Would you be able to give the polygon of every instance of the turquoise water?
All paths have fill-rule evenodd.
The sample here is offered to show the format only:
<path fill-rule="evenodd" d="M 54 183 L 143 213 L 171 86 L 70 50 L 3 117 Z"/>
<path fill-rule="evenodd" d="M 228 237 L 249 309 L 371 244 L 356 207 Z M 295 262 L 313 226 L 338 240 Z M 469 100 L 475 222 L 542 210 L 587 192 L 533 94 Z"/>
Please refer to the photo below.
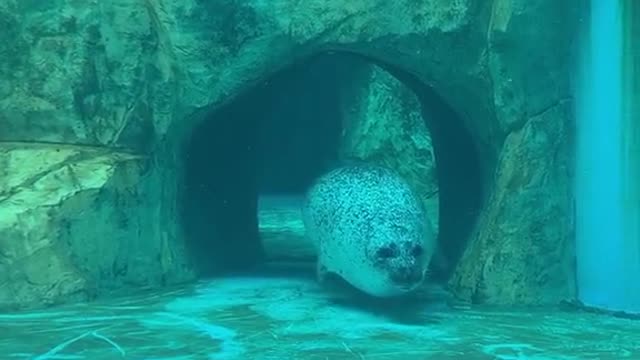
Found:
<path fill-rule="evenodd" d="M 12 311 L 0 313 L 0 358 L 45 360 L 348 359 L 402 359 L 539 360 L 640 359 L 640 319 L 628 313 L 640 313 L 640 242 L 624 230 L 639 219 L 640 197 L 629 199 L 625 185 L 640 193 L 625 170 L 636 154 L 622 154 L 625 145 L 623 39 L 620 0 L 581 0 L 564 7 L 549 0 L 530 2 L 464 0 L 332 1 L 51 1 L 0 1 L 0 81 L 0 305 Z M 323 172 L 352 156 L 400 169 L 428 207 L 428 220 L 439 227 L 439 255 L 432 259 L 434 279 L 447 279 L 466 302 L 455 300 L 442 283 L 431 282 L 407 297 L 377 300 L 343 287 L 322 287 L 315 278 L 315 252 L 298 217 L 303 191 Z M 583 18 L 581 68 L 571 69 L 563 46 L 570 43 L 563 17 L 579 4 L 592 6 L 590 18 Z M 576 297 L 584 303 L 522 308 L 521 303 L 573 301 Z M 222 270 L 250 268 L 268 263 L 258 271 L 222 276 Z M 576 94 L 569 94 L 569 73 L 576 71 L 580 82 Z M 35 310 L 12 310 L 51 303 L 62 304 Z M 74 301 L 96 293 L 101 295 L 93 302 Z M 184 280 L 193 282 L 173 287 L 164 287 Z M 483 307 L 482 302 L 510 305 Z M 360 231 L 376 231 L 368 223 Z"/>

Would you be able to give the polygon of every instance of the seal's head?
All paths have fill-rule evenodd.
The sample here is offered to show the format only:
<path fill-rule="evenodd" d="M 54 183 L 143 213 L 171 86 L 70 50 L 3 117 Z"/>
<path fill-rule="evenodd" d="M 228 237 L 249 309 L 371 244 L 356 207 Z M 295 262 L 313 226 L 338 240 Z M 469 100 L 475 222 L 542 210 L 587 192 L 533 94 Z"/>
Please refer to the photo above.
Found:
<path fill-rule="evenodd" d="M 371 234 L 365 246 L 361 249 L 364 253 L 363 260 L 360 264 L 353 264 L 358 267 L 358 271 L 351 271 L 351 274 L 344 274 L 352 284 L 369 294 L 380 297 L 387 297 L 401 295 L 412 291 L 422 284 L 428 271 L 428 266 L 434 250 L 430 240 L 431 233 L 422 226 L 413 226 L 405 222 L 403 227 L 396 222 L 392 222 L 383 227 L 377 226 L 378 232 Z"/>

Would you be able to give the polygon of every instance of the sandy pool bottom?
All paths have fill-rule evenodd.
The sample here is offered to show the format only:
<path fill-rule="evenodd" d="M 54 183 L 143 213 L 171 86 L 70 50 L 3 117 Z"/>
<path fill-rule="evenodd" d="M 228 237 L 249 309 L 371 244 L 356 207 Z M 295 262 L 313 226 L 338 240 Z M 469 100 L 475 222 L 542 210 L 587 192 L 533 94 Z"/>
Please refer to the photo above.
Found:
<path fill-rule="evenodd" d="M 362 304 L 328 294 L 311 279 L 275 277 L 239 277 L 205 281 L 192 286 L 160 292 L 139 294 L 88 304 L 77 304 L 36 312 L 0 314 L 0 358 L 5 359 L 167 359 L 402 359 L 406 360 L 419 359 L 577 359 L 640 359 L 640 322 L 580 312 L 563 312 L 558 310 L 510 311 L 477 308 L 461 310 L 427 302 L 407 303 Z"/>

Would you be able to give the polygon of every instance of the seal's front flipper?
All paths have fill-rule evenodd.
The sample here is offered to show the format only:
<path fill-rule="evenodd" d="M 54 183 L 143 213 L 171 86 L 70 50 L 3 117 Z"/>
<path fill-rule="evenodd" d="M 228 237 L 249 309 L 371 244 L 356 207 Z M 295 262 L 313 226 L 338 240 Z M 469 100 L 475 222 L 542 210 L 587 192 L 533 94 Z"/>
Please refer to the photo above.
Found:
<path fill-rule="evenodd" d="M 323 265 L 321 261 L 317 261 L 316 268 L 316 277 L 318 282 L 322 284 L 326 282 L 328 274 L 328 272 L 327 268 Z"/>
<path fill-rule="evenodd" d="M 445 255 L 440 247 L 437 247 L 434 252 L 431 258 L 428 266 L 427 279 L 428 280 L 434 281 L 438 282 L 445 281 L 447 277 L 451 270 L 450 264 L 448 259 Z"/>

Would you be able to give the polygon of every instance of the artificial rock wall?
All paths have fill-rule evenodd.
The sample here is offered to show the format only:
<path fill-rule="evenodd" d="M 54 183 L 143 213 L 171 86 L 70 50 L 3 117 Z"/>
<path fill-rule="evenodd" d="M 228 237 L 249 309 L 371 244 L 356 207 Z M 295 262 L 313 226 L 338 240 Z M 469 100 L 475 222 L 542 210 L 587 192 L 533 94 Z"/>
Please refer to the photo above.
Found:
<path fill-rule="evenodd" d="M 500 0 L 305 1 L 171 1 L 165 0 L 90 2 L 54 0 L 45 3 L 11 0 L 0 3 L 0 139 L 2 143 L 0 182 L 0 308 L 36 306 L 92 296 L 122 286 L 154 286 L 193 279 L 188 252 L 176 221 L 180 178 L 179 147 L 195 124 L 208 113 L 288 64 L 323 50 L 350 51 L 404 70 L 441 95 L 460 114 L 465 127 L 473 134 L 485 175 L 485 203 L 468 246 L 450 281 L 451 288 L 460 298 L 488 303 L 527 304 L 554 302 L 573 295 L 571 216 L 571 104 L 568 76 L 572 23 L 572 2 Z"/>

